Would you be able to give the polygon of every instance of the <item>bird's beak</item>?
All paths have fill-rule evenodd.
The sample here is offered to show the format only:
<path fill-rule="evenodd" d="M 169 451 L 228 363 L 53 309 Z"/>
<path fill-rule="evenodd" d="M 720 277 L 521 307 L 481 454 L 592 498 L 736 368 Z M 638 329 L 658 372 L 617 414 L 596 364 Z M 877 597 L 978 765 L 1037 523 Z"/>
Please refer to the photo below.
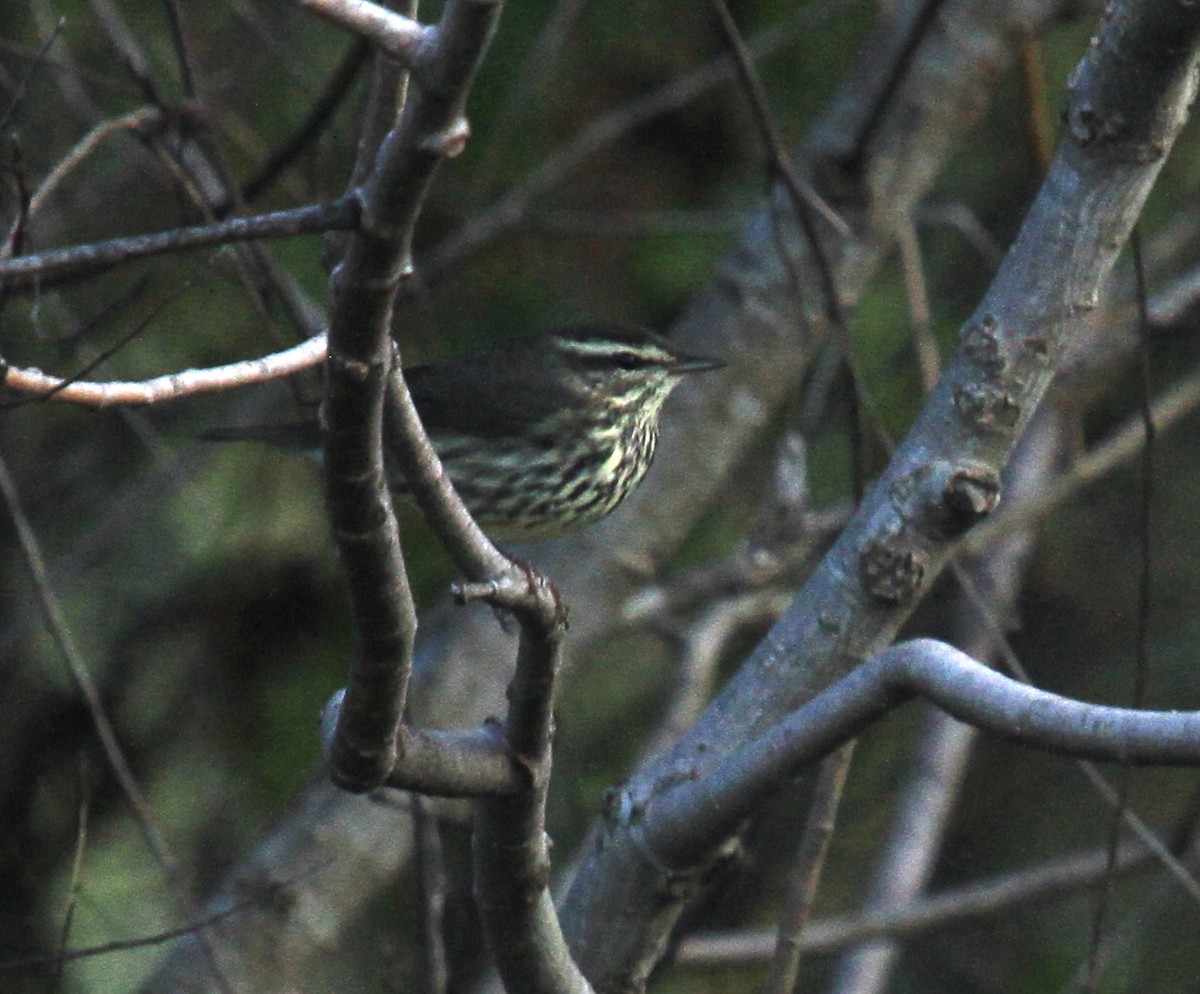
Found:
<path fill-rule="evenodd" d="M 679 375 L 708 371 L 722 368 L 727 364 L 723 361 L 699 356 L 682 355 L 669 368 L 670 374 Z"/>

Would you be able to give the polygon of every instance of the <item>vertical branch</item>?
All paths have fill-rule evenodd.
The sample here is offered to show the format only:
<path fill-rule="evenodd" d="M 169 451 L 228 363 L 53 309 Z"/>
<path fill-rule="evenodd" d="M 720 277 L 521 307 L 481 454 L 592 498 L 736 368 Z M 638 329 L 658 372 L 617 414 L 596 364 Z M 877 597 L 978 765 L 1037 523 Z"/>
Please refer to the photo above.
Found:
<path fill-rule="evenodd" d="M 445 8 L 433 43 L 417 47 L 413 56 L 413 82 L 398 122 L 381 142 L 372 173 L 356 191 L 363 213 L 361 229 L 350 238 L 330 280 L 332 304 L 324 413 L 324 475 L 328 513 L 351 592 L 360 640 L 358 656 L 352 665 L 331 751 L 334 781 L 347 789 L 363 792 L 381 784 L 395 763 L 398 726 L 403 710 L 416 622 L 382 461 L 382 416 L 386 385 L 393 355 L 389 332 L 396 290 L 413 269 L 411 247 L 417 217 L 441 160 L 460 153 L 469 132 L 465 116 L 465 97 L 495 28 L 501 7 L 499 0 L 452 0 Z M 307 3 L 326 16 L 338 15 L 338 5 Z M 396 25 L 409 26 L 408 19 L 390 15 Z M 388 13 L 372 9 L 373 17 Z"/>
<path fill-rule="evenodd" d="M 1134 271 L 1139 335 L 1138 354 L 1141 390 L 1139 408 L 1145 441 L 1140 463 L 1138 592 L 1134 634 L 1135 652 L 1132 707 L 1141 709 L 1145 705 L 1149 668 L 1148 648 L 1152 577 L 1151 511 L 1154 487 L 1154 461 L 1156 433 L 1152 404 L 1152 383 L 1149 346 L 1150 327 L 1146 283 L 1139 232 L 1136 226 L 1131 234 L 1130 243 Z M 1094 912 L 1086 968 L 1086 988 L 1090 993 L 1099 990 L 1102 947 L 1122 826 L 1129 806 L 1133 773 L 1128 763 L 1122 765 L 1117 790 L 1117 803 L 1111 819 L 1107 851 L 1108 871 L 1102 880 Z"/>
<path fill-rule="evenodd" d="M 789 994 L 794 989 L 801 956 L 800 937 L 810 918 L 816 891 L 834 829 L 838 810 L 856 744 L 851 741 L 823 760 L 803 833 L 789 882 L 784 912 L 779 925 L 776 947 L 768 976 L 761 989 L 761 994 Z"/>
<path fill-rule="evenodd" d="M 426 994 L 446 994 L 449 973 L 443 932 L 447 885 L 443 849 L 437 816 L 424 796 L 415 792 L 410 795 L 419 878 L 421 930 L 420 955 L 421 990 Z"/>
<path fill-rule="evenodd" d="M 526 776 L 526 788 L 512 796 L 486 798 L 477 801 L 474 834 L 474 862 L 476 893 L 482 919 L 497 968 L 507 990 L 524 994 L 585 994 L 592 989 L 575 964 L 561 930 L 550 891 L 550 858 L 545 826 L 545 803 L 551 768 L 551 750 L 556 679 L 562 663 L 561 641 L 566 629 L 566 614 L 555 591 L 542 579 L 532 574 L 521 605 L 514 608 L 522 628 L 515 674 L 509 689 L 509 709 L 504 728 L 512 760 Z"/>

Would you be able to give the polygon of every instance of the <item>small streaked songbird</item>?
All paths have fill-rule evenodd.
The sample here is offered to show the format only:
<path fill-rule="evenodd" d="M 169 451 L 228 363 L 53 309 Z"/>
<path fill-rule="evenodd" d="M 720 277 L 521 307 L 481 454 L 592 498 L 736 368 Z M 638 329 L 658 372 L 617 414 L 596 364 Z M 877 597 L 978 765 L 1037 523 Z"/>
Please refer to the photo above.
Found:
<path fill-rule="evenodd" d="M 660 336 L 646 331 L 609 326 L 585 326 L 513 339 L 431 365 L 403 370 L 416 408 L 454 486 L 475 519 L 493 538 L 516 540 L 547 538 L 599 519 L 613 511 L 642 480 L 654 454 L 663 402 L 686 374 L 719 368 L 722 362 L 681 353 Z M 319 427 L 315 420 L 299 424 L 214 430 L 204 436 L 213 440 L 253 439 L 320 455 Z M 407 496 L 405 481 L 385 452 L 389 487 L 399 496 Z"/>

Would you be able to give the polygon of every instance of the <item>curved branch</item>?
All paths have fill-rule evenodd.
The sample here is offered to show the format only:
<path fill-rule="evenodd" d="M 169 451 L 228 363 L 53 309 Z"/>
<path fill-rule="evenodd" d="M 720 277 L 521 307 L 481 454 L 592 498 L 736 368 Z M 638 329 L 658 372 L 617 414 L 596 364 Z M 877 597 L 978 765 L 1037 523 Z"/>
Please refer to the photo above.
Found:
<path fill-rule="evenodd" d="M 368 0 L 296 0 L 298 5 L 327 20 L 370 40 L 411 69 L 415 68 L 430 42 L 435 31 L 406 16 L 396 13 Z"/>
<path fill-rule="evenodd" d="M 402 723 L 398 733 L 397 760 L 383 786 L 432 796 L 457 797 L 513 796 L 526 789 L 528 782 L 515 762 L 502 733 L 493 721 L 477 728 L 464 730 L 423 729 Z M 341 689 L 333 694 L 321 711 L 320 738 L 323 751 L 328 758 L 346 692 Z"/>
<path fill-rule="evenodd" d="M 289 376 L 319 365 L 326 359 L 326 335 L 321 334 L 283 351 L 258 358 L 209 368 L 185 370 L 145 380 L 94 382 L 55 377 L 38 370 L 8 366 L 0 359 L 0 385 L 17 392 L 30 395 L 29 400 L 50 400 L 70 402 L 100 408 L 112 405 L 143 406 L 201 393 L 215 392 Z"/>
<path fill-rule="evenodd" d="M 698 779 L 672 784 L 640 804 L 638 834 L 666 866 L 688 866 L 706 857 L 784 782 L 916 695 L 924 697 L 961 721 L 1007 739 L 1072 757 L 1147 765 L 1200 765 L 1200 712 L 1158 712 L 1087 704 L 1028 686 L 993 671 L 948 644 L 931 639 L 920 639 L 887 648 Z"/>

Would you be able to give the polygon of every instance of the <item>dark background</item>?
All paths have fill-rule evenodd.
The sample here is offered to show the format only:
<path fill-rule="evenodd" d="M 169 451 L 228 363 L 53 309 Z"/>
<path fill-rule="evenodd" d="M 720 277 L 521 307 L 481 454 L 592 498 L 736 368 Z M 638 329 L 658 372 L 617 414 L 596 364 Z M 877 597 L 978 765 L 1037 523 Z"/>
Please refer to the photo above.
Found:
<path fill-rule="evenodd" d="M 315 378 L 133 411 L 34 403 L 0 409 L 0 453 L 14 475 L 66 619 L 156 815 L 183 862 L 183 887 L 201 897 L 282 812 L 317 760 L 316 713 L 342 679 L 354 639 L 314 471 L 304 460 L 252 446 L 213 447 L 197 440 L 206 427 L 295 416 L 318 396 Z M 764 151 L 739 87 L 727 82 L 625 136 L 537 198 L 521 225 L 438 278 L 398 315 L 396 332 L 407 360 L 425 360 L 518 333 L 586 319 L 667 327 L 708 275 L 764 192 Z M 57 949 L 69 900 L 82 805 L 88 816 L 69 946 L 147 935 L 176 924 L 176 903 L 108 771 L 62 657 L 48 636 L 8 519 L 0 539 L 0 958 Z M 469 105 L 473 136 L 462 157 L 443 168 L 419 228 L 417 264 L 597 118 L 715 59 L 724 45 L 706 4 L 643 0 L 584 6 L 560 54 L 530 89 L 521 83 L 554 3 L 510 3 Z M 125 265 L 105 275 L 2 300 L 0 356 L 65 376 L 140 328 L 91 378 L 132 379 L 257 356 L 298 340 L 278 306 L 252 305 L 228 251 L 201 250 Z M 1015 646 L 1039 685 L 1087 700 L 1128 703 L 1134 653 L 1136 474 L 1130 468 L 1087 490 L 1045 523 L 1021 600 Z M 284 2 L 183 5 L 204 119 L 238 178 L 246 180 L 293 131 L 353 41 Z M 146 104 L 82 2 L 42 4 L 65 28 L 45 61 L 29 70 L 44 36 L 27 3 L 0 0 L 0 112 L 32 71 L 0 138 L 4 219 L 14 217 L 20 181 L 33 188 L 92 127 Z M 1014 73 L 997 80 L 988 112 L 937 184 L 919 231 L 936 332 L 945 352 L 989 281 L 997 259 L 939 220 L 947 206 L 968 210 L 999 252 L 1013 236 L 1040 176 L 1025 134 L 1036 107 Z M 985 740 L 972 764 L 936 880 L 941 887 L 1105 841 L 1107 812 L 1068 761 Z M 602 789 L 622 778 L 670 682 L 671 661 L 661 642 L 629 640 L 566 688 L 550 829 L 565 854 L 596 811 Z M 1087 948 L 1094 895 L 1081 894 L 935 934 L 911 945 L 895 990 L 1054 991 L 1072 976 Z M 1150 706 L 1199 708 L 1196 419 L 1163 436 L 1156 454 Z M 196 221 L 159 162 L 138 139 L 120 132 L 105 139 L 54 194 L 28 233 L 28 251 Z M 760 67 L 779 126 L 792 147 L 841 80 L 876 13 L 872 4 L 762 1 L 731 5 L 746 34 L 807 17 Z M 852 909 L 909 756 L 913 714 L 902 713 L 869 732 L 856 759 L 818 911 Z M 1196 906 L 1160 879 L 1143 877 L 1116 887 L 1113 920 L 1137 919 L 1110 983 L 1161 992 L 1194 991 L 1200 964 Z M 865 389 L 893 434 L 901 434 L 921 403 L 903 277 L 893 258 L 850 318 Z M 1155 282 L 1195 265 L 1195 189 L 1200 160 L 1193 127 L 1178 143 L 1146 210 L 1143 227 Z M 310 990 L 412 989 L 408 879 L 371 915 L 386 938 L 348 943 Z M 344 192 L 363 87 L 361 77 L 328 127 L 251 206 L 257 211 L 333 198 Z M 1062 392 L 1077 406 L 1081 451 L 1134 410 L 1138 379 L 1124 359 L 1105 380 Z M 835 404 L 809 455 L 814 504 L 826 506 L 850 496 L 845 404 Z M 169 946 L 84 960 L 66 967 L 63 989 L 97 994 L 133 990 Z M 1195 803 L 1193 771 L 1139 771 L 1133 805 L 1165 832 Z M 121 4 L 167 99 L 183 97 L 162 5 L 145 0 Z M 1097 17 L 1094 8 L 1047 34 L 1041 54 L 1051 121 Z M 753 886 L 728 885 L 729 902 L 706 923 L 771 923 L 781 883 L 767 853 L 746 869 Z M 453 573 L 412 512 L 402 519 L 413 582 L 422 604 L 441 596 Z M 1186 376 L 1196 363 L 1195 320 L 1156 330 L 1151 352 L 1157 385 Z M 735 545 L 754 494 L 740 493 L 696 535 L 680 561 L 694 562 Z M 323 302 L 322 240 L 304 236 L 271 245 L 305 292 Z M 660 990 L 744 991 L 757 971 L 665 972 Z M 65 95 L 56 64 L 69 50 L 96 116 Z M 0 974 L 4 990 L 41 992 L 57 985 L 44 971 Z M 827 961 L 812 957 L 810 984 Z"/>

